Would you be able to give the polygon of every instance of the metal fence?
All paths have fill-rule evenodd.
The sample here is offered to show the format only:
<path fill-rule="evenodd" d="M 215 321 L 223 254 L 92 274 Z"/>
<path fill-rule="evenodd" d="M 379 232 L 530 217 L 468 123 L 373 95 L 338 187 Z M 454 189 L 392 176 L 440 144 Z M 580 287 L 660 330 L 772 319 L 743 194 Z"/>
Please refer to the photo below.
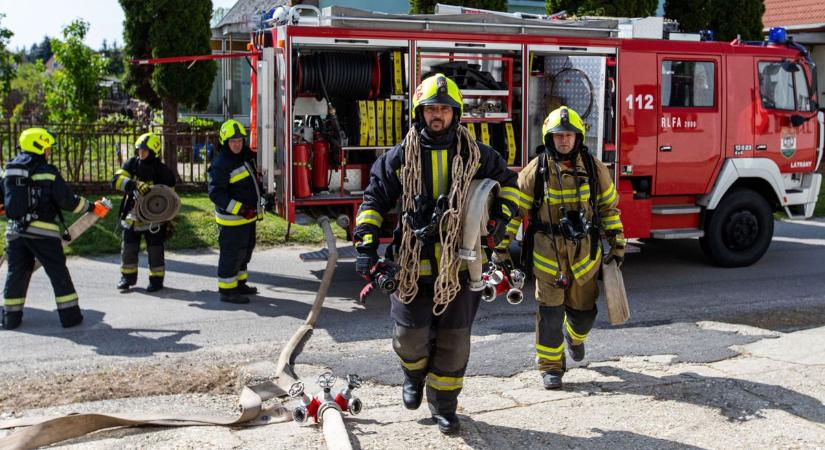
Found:
<path fill-rule="evenodd" d="M 70 184 L 93 190 L 106 190 L 114 173 L 127 159 L 135 154 L 134 146 L 138 137 L 150 129 L 165 141 L 173 140 L 177 155 L 177 172 L 182 183 L 204 188 L 206 181 L 206 169 L 214 150 L 217 150 L 218 140 L 217 132 L 212 129 L 193 127 L 186 124 L 178 124 L 177 129 L 164 132 L 164 126 L 141 127 L 127 124 L 37 124 L 0 122 L 0 165 L 4 165 L 18 153 L 18 137 L 24 129 L 35 126 L 45 128 L 53 134 L 57 142 L 50 159 Z"/>

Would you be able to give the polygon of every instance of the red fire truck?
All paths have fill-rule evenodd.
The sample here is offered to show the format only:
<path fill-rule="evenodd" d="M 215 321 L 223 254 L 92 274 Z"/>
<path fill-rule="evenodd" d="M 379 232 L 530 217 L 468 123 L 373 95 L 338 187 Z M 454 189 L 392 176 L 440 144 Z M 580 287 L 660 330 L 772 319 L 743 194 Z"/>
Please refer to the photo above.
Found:
<path fill-rule="evenodd" d="M 767 249 L 773 235 L 773 213 L 780 210 L 793 219 L 811 217 L 822 179 L 816 171 L 823 154 L 823 113 L 817 104 L 814 65 L 806 51 L 778 34 L 765 42 L 713 42 L 669 31 L 661 18 L 633 20 L 556 20 L 521 18 L 497 14 L 393 16 L 335 7 L 312 11 L 307 6 L 277 11 L 253 37 L 252 138 L 268 190 L 277 194 L 277 212 L 291 223 L 302 223 L 320 215 L 338 217 L 341 225 L 352 223 L 367 183 L 370 165 L 383 152 L 401 141 L 410 123 L 410 96 L 419 80 L 435 71 L 447 74 L 461 86 L 465 103 L 462 121 L 478 139 L 497 148 L 515 171 L 526 165 L 541 144 L 541 124 L 548 111 L 564 103 L 582 114 L 588 129 L 586 145 L 614 171 L 626 237 L 642 239 L 697 238 L 711 261 L 723 266 L 746 266 L 758 260 Z"/>

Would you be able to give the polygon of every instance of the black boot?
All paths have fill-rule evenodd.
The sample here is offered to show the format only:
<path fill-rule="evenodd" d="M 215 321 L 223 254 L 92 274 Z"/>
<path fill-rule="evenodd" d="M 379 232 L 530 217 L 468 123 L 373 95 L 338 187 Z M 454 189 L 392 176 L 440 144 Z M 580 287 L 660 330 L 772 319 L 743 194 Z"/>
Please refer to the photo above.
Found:
<path fill-rule="evenodd" d="M 239 282 L 237 289 L 237 292 L 242 295 L 257 295 L 258 291 L 257 287 L 250 286 L 245 282 Z"/>
<path fill-rule="evenodd" d="M 418 380 L 405 375 L 405 380 L 402 387 L 402 398 L 405 409 L 414 410 L 418 409 L 422 401 L 424 390 L 424 379 L 422 378 Z"/>
<path fill-rule="evenodd" d="M 21 325 L 22 321 L 22 311 L 3 311 L 2 316 L 2 328 L 8 330 L 15 329 Z"/>
<path fill-rule="evenodd" d="M 150 281 L 150 282 L 146 289 L 146 292 L 150 292 L 148 293 L 155 292 L 160 290 L 164 287 L 162 281 Z"/>
<path fill-rule="evenodd" d="M 58 310 L 59 315 L 61 323 L 63 328 L 67 328 L 75 326 L 80 324 L 83 320 L 83 316 L 81 313 L 79 306 L 71 306 L 73 307 Z"/>
<path fill-rule="evenodd" d="M 454 434 L 458 432 L 460 428 L 460 422 L 458 417 L 455 412 L 445 413 L 433 414 L 432 417 L 435 422 L 438 426 L 440 432 L 447 435 Z"/>
<path fill-rule="evenodd" d="M 135 282 L 135 281 L 130 280 L 126 277 L 121 277 L 121 278 L 117 285 L 117 289 L 122 290 L 127 290 L 136 283 Z"/>
<path fill-rule="evenodd" d="M 568 352 L 573 360 L 577 362 L 582 361 L 585 355 L 585 347 L 584 342 L 577 345 L 573 345 L 572 338 L 565 329 L 564 333 L 565 339 L 567 345 Z"/>
<path fill-rule="evenodd" d="M 543 372 L 542 377 L 544 388 L 548 390 L 556 389 L 560 389 L 562 386 L 562 379 L 564 372 L 562 371 L 551 371 Z"/>
<path fill-rule="evenodd" d="M 249 298 L 245 296 L 240 294 L 236 291 L 232 290 L 234 291 L 220 293 L 220 301 L 229 303 L 238 304 L 246 304 L 250 302 Z"/>

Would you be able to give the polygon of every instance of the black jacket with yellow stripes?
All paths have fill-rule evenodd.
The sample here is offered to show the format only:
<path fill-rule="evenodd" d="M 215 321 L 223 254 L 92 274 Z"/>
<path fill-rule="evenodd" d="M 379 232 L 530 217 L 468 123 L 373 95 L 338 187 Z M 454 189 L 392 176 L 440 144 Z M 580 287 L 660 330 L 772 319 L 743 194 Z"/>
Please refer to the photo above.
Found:
<path fill-rule="evenodd" d="M 129 180 L 136 182 L 145 182 L 153 185 L 162 184 L 170 187 L 174 187 L 176 182 L 175 175 L 161 160 L 152 154 L 143 161 L 138 156 L 134 156 L 128 159 L 114 175 L 111 181 L 112 188 L 125 193 L 121 215 L 121 218 L 125 217 L 133 208 L 135 203 L 135 198 L 133 190 L 126 189 L 130 186 Z"/>
<path fill-rule="evenodd" d="M 25 167 L 32 182 L 37 199 L 34 211 L 35 217 L 24 230 L 10 225 L 7 229 L 7 237 L 12 237 L 16 235 L 35 237 L 61 238 L 62 234 L 58 222 L 59 210 L 66 210 L 76 213 L 87 212 L 91 206 L 85 198 L 75 195 L 56 167 L 48 162 L 44 156 L 24 151 L 18 154 L 9 164 L 13 163 L 18 167 Z"/>
<path fill-rule="evenodd" d="M 226 226 L 237 226 L 263 219 L 263 212 L 261 208 L 261 188 L 258 181 L 255 155 L 246 144 L 239 154 L 234 154 L 226 145 L 222 145 L 219 150 L 208 171 L 208 194 L 211 200 L 215 205 L 216 220 L 218 224 Z M 256 209 L 257 217 L 248 220 L 238 214 L 243 205 Z"/>
<path fill-rule="evenodd" d="M 380 229 L 384 219 L 400 200 L 402 195 L 402 186 L 400 177 L 403 161 L 404 141 L 378 158 L 371 167 L 370 180 L 364 194 L 364 201 L 360 207 L 356 223 L 355 236 L 361 236 L 368 233 L 373 233 Z M 430 139 L 425 129 L 421 132 L 422 166 L 421 171 L 423 178 L 423 196 L 427 198 L 432 206 L 439 195 L 448 194 L 451 183 L 452 160 L 456 153 L 457 143 L 454 130 L 439 139 Z M 514 213 L 518 210 L 519 196 L 517 174 L 507 168 L 506 162 L 496 150 L 479 142 L 480 156 L 479 165 L 473 177 L 475 179 L 489 178 L 499 182 L 501 187 L 499 197 Z M 421 276 L 432 275 L 438 267 L 432 267 L 428 270 L 422 269 Z M 427 254 L 439 253 L 431 245 L 423 250 Z"/>

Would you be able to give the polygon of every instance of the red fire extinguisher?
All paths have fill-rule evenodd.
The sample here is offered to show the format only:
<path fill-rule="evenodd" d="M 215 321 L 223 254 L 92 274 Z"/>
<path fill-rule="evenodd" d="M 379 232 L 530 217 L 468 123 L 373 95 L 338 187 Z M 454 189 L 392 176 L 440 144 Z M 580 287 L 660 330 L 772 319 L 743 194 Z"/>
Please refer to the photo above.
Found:
<path fill-rule="evenodd" d="M 312 187 L 315 192 L 324 191 L 328 189 L 329 182 L 328 173 L 329 143 L 321 136 L 320 132 L 315 131 L 313 138 L 312 151 L 313 149 L 312 182 Z"/>
<path fill-rule="evenodd" d="M 295 198 L 305 198 L 311 196 L 309 166 L 309 159 L 310 147 L 308 143 L 302 142 L 297 142 L 293 144 L 293 191 Z"/>

